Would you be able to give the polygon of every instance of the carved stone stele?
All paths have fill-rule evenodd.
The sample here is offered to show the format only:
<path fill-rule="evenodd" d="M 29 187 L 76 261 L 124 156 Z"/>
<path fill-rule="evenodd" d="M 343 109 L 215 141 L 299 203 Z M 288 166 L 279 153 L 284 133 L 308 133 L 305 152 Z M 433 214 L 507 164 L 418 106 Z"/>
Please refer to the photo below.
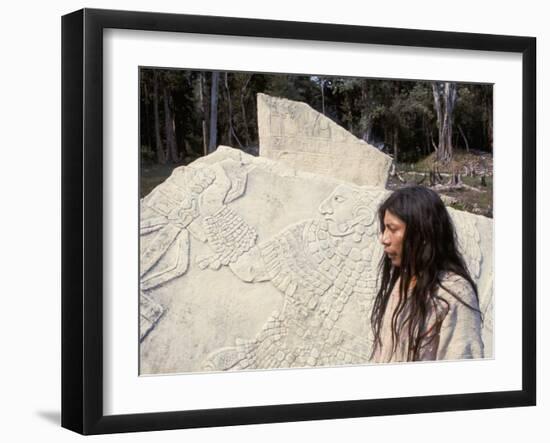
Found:
<path fill-rule="evenodd" d="M 370 314 L 376 291 L 378 264 L 383 252 L 378 239 L 379 229 L 376 210 L 389 192 L 384 189 L 350 184 L 330 177 L 298 171 L 282 163 L 259 157 L 253 157 L 232 148 L 219 147 L 217 151 L 186 166 L 175 169 L 171 176 L 141 201 L 140 237 L 141 259 L 140 269 L 141 289 L 140 369 L 142 374 L 345 365 L 368 363 L 372 347 Z M 492 356 L 492 219 L 451 210 L 462 249 L 471 273 L 478 284 L 481 309 L 485 314 L 484 336 L 486 356 Z"/>
<path fill-rule="evenodd" d="M 295 169 L 333 177 L 344 181 L 362 185 L 385 187 L 392 158 L 355 136 L 306 104 L 261 94 L 257 94 L 258 122 L 260 145 L 260 156 L 284 162 Z"/>

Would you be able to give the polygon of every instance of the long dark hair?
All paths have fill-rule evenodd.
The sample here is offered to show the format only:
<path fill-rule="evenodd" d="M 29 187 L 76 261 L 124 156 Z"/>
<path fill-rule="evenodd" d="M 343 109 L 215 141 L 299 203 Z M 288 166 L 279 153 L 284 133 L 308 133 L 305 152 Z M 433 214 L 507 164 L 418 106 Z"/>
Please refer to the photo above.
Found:
<path fill-rule="evenodd" d="M 399 299 L 391 320 L 393 354 L 396 350 L 405 327 L 408 338 L 407 361 L 420 360 L 420 346 L 436 338 L 449 306 L 448 302 L 436 293 L 440 286 L 473 310 L 480 311 L 476 307 L 472 307 L 443 285 L 441 279 L 443 271 L 454 273 L 469 282 L 478 298 L 477 286 L 469 274 L 463 258 L 458 249 L 455 229 L 451 218 L 441 199 L 433 190 L 420 186 L 412 186 L 395 191 L 382 203 L 378 211 L 381 232 L 384 232 L 384 217 L 387 210 L 406 223 L 401 262 L 398 268 L 393 266 L 389 257 L 384 255 L 380 264 L 380 288 L 374 302 L 371 319 L 374 335 L 374 350 L 382 346 L 380 335 L 383 319 L 390 296 L 399 277 Z M 436 312 L 435 324 L 427 328 L 427 320 L 431 312 Z"/>

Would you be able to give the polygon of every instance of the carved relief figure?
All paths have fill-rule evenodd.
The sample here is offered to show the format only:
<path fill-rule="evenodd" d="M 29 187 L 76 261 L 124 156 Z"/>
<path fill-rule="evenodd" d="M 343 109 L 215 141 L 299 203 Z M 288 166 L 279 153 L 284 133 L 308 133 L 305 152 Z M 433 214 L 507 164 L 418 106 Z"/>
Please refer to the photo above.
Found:
<path fill-rule="evenodd" d="M 227 264 L 235 275 L 247 282 L 270 281 L 284 296 L 283 308 L 272 315 L 262 329 L 254 338 L 239 341 L 236 346 L 220 349 L 211 354 L 203 365 L 206 370 L 220 370 L 254 368 L 296 367 L 361 363 L 368 361 L 372 339 L 367 336 L 357 336 L 339 327 L 340 316 L 351 297 L 357 297 L 367 319 L 376 286 L 376 267 L 379 254 L 377 238 L 378 228 L 374 222 L 377 206 L 386 191 L 376 190 L 366 192 L 359 187 L 340 185 L 318 206 L 322 217 L 301 222 L 290 226 L 268 241 L 255 245 L 253 231 L 239 215 L 223 203 L 223 193 L 209 188 L 203 195 L 207 239 L 215 254 L 198 259 L 199 266 L 216 269 Z"/>
<path fill-rule="evenodd" d="M 200 199 L 203 212 L 208 208 L 208 200 L 202 197 L 205 190 L 210 188 L 210 195 L 218 195 L 220 186 L 224 188 L 222 202 L 226 204 L 241 196 L 246 186 L 246 170 L 241 163 L 232 159 L 227 159 L 213 166 L 202 166 L 198 168 L 178 168 L 164 184 L 154 190 L 141 201 L 140 239 L 141 243 L 140 268 L 140 340 L 144 339 L 164 313 L 164 308 L 146 294 L 150 290 L 185 274 L 189 265 L 189 233 L 202 241 L 206 240 L 199 205 Z"/>

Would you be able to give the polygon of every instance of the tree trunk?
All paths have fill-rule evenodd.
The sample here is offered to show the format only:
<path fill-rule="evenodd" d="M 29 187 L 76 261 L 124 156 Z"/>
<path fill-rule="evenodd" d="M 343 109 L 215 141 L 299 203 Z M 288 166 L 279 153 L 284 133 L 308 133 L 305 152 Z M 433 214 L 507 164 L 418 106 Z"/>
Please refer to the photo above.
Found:
<path fill-rule="evenodd" d="M 369 97 L 368 90 L 368 80 L 361 80 L 361 96 L 360 119 L 360 127 L 363 132 L 362 137 L 369 144 L 371 140 L 372 126 L 372 122 L 369 115 L 369 106 L 368 101 Z M 350 104 L 350 109 L 354 108 Z M 365 126 L 362 125 L 365 124 Z"/>
<path fill-rule="evenodd" d="M 166 164 L 166 157 L 164 149 L 162 142 L 160 130 L 160 122 L 158 104 L 158 82 L 159 84 L 158 75 L 158 71 L 154 70 L 154 87 L 153 96 L 154 116 L 155 136 L 157 156 L 157 162 L 160 164 Z"/>
<path fill-rule="evenodd" d="M 206 125 L 206 114 L 204 101 L 203 88 L 203 84 L 204 80 L 202 71 L 199 74 L 199 105 L 201 110 L 202 116 L 202 130 L 203 150 L 203 154 L 207 156 L 208 150 L 207 134 Z"/>
<path fill-rule="evenodd" d="M 399 130 L 401 125 L 399 120 L 398 111 L 391 111 L 392 117 L 391 115 L 391 120 L 393 128 L 392 134 L 394 155 L 394 161 L 396 164 L 398 160 L 399 150 Z M 393 87 L 394 93 L 392 101 L 392 107 L 395 102 L 400 95 L 400 90 L 401 82 L 395 81 L 393 83 Z"/>
<path fill-rule="evenodd" d="M 252 77 L 252 74 L 248 76 L 248 77 L 245 83 L 241 89 L 240 100 L 242 117 L 244 130 L 245 143 L 247 147 L 250 147 L 251 143 L 250 133 L 249 133 L 247 117 L 246 111 L 245 100 L 247 93 L 246 89 Z"/>
<path fill-rule="evenodd" d="M 174 115 L 171 108 L 171 102 L 170 97 L 167 86 L 164 86 L 163 90 L 165 121 L 165 129 L 167 148 L 167 156 L 169 161 L 173 163 L 177 163 L 181 161 L 181 157 L 179 156 L 177 146 L 175 134 L 175 122 Z"/>
<path fill-rule="evenodd" d="M 486 99 L 486 103 L 487 113 L 486 111 L 487 119 L 487 132 L 488 148 L 490 152 L 493 152 L 493 113 L 492 100 Z"/>
<path fill-rule="evenodd" d="M 399 147 L 399 136 L 398 131 L 399 133 L 397 126 L 394 126 L 393 133 L 393 143 L 394 159 L 394 163 L 397 163 L 398 159 Z"/>
<path fill-rule="evenodd" d="M 458 129 L 465 143 L 466 151 L 469 152 L 469 144 L 464 132 L 461 127 L 462 126 L 458 125 Z"/>
<path fill-rule="evenodd" d="M 382 125 L 384 144 L 384 145 L 389 147 L 392 141 L 391 141 L 389 132 L 388 128 L 387 123 L 384 122 Z"/>
<path fill-rule="evenodd" d="M 423 153 L 426 157 L 431 152 L 430 135 L 431 134 L 427 124 L 425 115 L 424 114 L 422 118 L 423 124 L 422 122 L 423 132 L 425 137 Z"/>
<path fill-rule="evenodd" d="M 152 141 L 151 130 L 150 113 L 149 106 L 150 108 L 149 92 L 147 86 L 147 82 L 144 82 L 144 105 L 145 123 L 145 127 L 147 146 L 152 150 Z"/>
<path fill-rule="evenodd" d="M 366 128 L 363 134 L 363 140 L 367 142 L 367 143 L 371 143 L 372 139 L 372 133 L 373 127 L 372 122 L 369 118 L 366 123 Z"/>
<path fill-rule="evenodd" d="M 215 71 L 212 73 L 211 96 L 210 119 L 209 143 L 208 148 L 209 153 L 213 152 L 216 148 L 217 142 L 217 118 L 218 96 L 218 92 L 219 72 Z"/>
<path fill-rule="evenodd" d="M 449 163 L 452 159 L 453 153 L 452 139 L 453 127 L 453 114 L 457 96 L 456 85 L 455 83 L 446 82 L 442 83 L 435 81 L 432 85 L 435 109 L 437 117 L 439 137 L 438 142 L 438 147 L 436 155 L 436 160 L 443 164 Z"/>
<path fill-rule="evenodd" d="M 233 126 L 233 115 L 231 97 L 228 81 L 228 73 L 226 72 L 224 76 L 224 83 L 226 92 L 228 107 L 228 133 L 229 145 L 232 146 L 232 139 L 234 138 L 241 148 L 243 147 L 237 135 Z"/>
<path fill-rule="evenodd" d="M 225 143 L 229 146 L 233 146 L 232 136 L 233 132 L 232 127 L 232 112 L 231 99 L 228 84 L 228 74 L 229 73 L 225 72 L 223 78 L 223 85 L 224 89 L 223 90 L 225 94 L 225 99 L 227 103 L 228 108 L 227 109 L 228 122 L 227 129 L 227 142 Z"/>

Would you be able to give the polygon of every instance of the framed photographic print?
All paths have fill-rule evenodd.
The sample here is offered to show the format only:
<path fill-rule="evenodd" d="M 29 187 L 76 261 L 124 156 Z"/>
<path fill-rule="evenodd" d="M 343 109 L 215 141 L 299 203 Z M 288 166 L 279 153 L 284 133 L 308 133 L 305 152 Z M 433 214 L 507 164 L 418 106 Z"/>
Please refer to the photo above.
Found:
<path fill-rule="evenodd" d="M 535 199 L 535 38 L 216 17 L 84 9 L 62 17 L 63 184 L 62 426 L 84 434 L 92 434 L 535 405 L 535 358 Z"/>

